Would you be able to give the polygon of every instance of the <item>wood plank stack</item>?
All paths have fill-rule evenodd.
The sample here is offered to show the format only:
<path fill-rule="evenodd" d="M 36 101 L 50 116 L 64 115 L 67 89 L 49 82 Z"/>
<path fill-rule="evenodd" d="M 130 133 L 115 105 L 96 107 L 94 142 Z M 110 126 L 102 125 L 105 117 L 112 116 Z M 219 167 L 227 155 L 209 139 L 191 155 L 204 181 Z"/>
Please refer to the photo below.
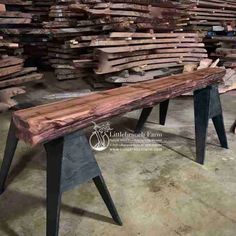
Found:
<path fill-rule="evenodd" d="M 43 75 L 42 74 L 36 73 L 37 69 L 38 68 L 32 67 L 24 67 L 24 60 L 20 58 L 16 57 L 6 56 L 1 56 L 0 59 L 0 89 L 12 86 L 19 85 L 29 82 L 42 79 Z"/>
<path fill-rule="evenodd" d="M 226 70 L 226 74 L 223 79 L 223 83 L 219 86 L 219 89 L 220 93 L 225 93 L 236 89 L 236 71 L 235 69 L 231 69 L 229 68 L 227 69 Z"/>
<path fill-rule="evenodd" d="M 44 75 L 37 73 L 37 68 L 33 67 L 24 67 L 25 60 L 21 57 L 20 57 L 22 52 L 20 47 L 18 43 L 13 43 L 7 40 L 0 36 L 0 111 L 6 110 L 16 105 L 16 102 L 11 98 L 19 94 L 25 93 L 24 89 L 18 86 L 29 82 L 41 80 Z M 9 13 L 4 14 L 4 9 L 0 3 L 0 7 L 2 11 L 0 16 L 7 15 Z"/>
<path fill-rule="evenodd" d="M 216 48 L 215 52 L 211 54 L 211 57 L 220 58 L 221 64 L 221 65 L 226 67 L 227 68 L 236 69 L 236 36 L 212 36 L 214 37 L 211 37 L 212 44 L 213 42 Z"/>
<path fill-rule="evenodd" d="M 220 87 L 220 92 L 223 93 L 236 89 L 236 37 L 234 36 L 226 36 L 221 35 L 217 36 L 213 36 L 209 39 L 207 40 L 209 45 L 211 43 L 215 48 L 214 53 L 213 51 L 210 55 L 211 58 L 216 59 L 218 58 L 219 62 L 219 66 L 226 68 L 226 74 L 223 80 L 224 80 L 224 85 L 223 83 Z"/>
<path fill-rule="evenodd" d="M 95 87 L 100 86 L 107 86 L 105 82 L 119 83 L 137 82 L 151 79 L 157 76 L 162 76 L 181 71 L 185 63 L 199 63 L 199 61 L 207 56 L 204 46 L 201 39 L 197 34 L 173 33 L 176 28 L 176 22 L 180 15 L 180 8 L 178 4 L 174 4 L 169 1 L 149 1 L 145 0 L 139 1 L 135 0 L 109 1 L 94 1 L 96 0 L 84 1 L 82 0 L 74 4 L 68 3 L 59 3 L 51 8 L 50 15 L 54 20 L 44 24 L 45 29 L 50 29 L 53 36 L 53 42 L 48 44 L 50 61 L 55 70 L 56 75 L 59 80 L 79 78 L 92 78 L 92 83 Z"/>
<path fill-rule="evenodd" d="M 206 58 L 207 59 L 203 59 L 200 61 L 200 65 L 197 68 L 193 65 L 190 64 L 185 66 L 184 69 L 184 73 L 192 72 L 198 70 L 210 68 L 215 68 L 217 67 L 224 69 L 226 73 L 222 80 L 222 83 L 219 84 L 219 92 L 222 94 L 232 90 L 236 89 L 236 70 L 234 69 L 229 69 L 231 68 L 226 69 L 225 67 L 221 66 L 219 67 L 220 58 L 219 60 L 219 58 L 214 61 L 212 59 Z M 193 94 L 184 94 L 188 96 L 190 95 L 191 96 Z"/>
<path fill-rule="evenodd" d="M 179 0 L 179 1 L 185 9 L 183 12 L 183 16 L 179 22 L 182 26 L 185 26 L 185 30 L 203 32 L 201 33 L 205 34 L 209 31 L 211 31 L 213 26 L 221 26 L 223 27 L 230 26 L 234 28 L 236 24 L 235 16 L 236 18 L 236 2 L 233 0 Z"/>
<path fill-rule="evenodd" d="M 116 72 L 118 72 L 129 69 L 141 71 L 147 71 L 164 68 L 181 67 L 185 64 L 192 63 L 198 63 L 203 58 L 207 57 L 206 51 L 203 44 L 197 34 L 191 33 L 157 33 L 153 34 L 143 33 L 131 33 L 113 32 L 108 39 L 95 39 L 90 42 L 90 46 L 98 46 L 96 52 L 98 63 L 96 71 L 96 74 L 106 74 Z M 80 44 L 73 46 L 79 48 Z"/>
<path fill-rule="evenodd" d="M 235 35 L 236 29 L 236 2 L 232 0 L 179 0 L 183 7 L 182 12 L 182 16 L 179 20 L 179 26 L 180 24 L 185 32 L 198 32 L 204 37 L 203 41 L 208 52 L 209 57 L 214 60 L 220 59 L 218 65 L 227 69 L 227 72 L 224 78 L 224 83 L 220 87 L 220 92 L 223 93 L 231 90 L 236 89 L 236 39 Z"/>
<path fill-rule="evenodd" d="M 47 64 L 47 42 L 49 39 L 49 31 L 43 30 L 42 23 L 43 21 L 47 21 L 50 7 L 54 2 L 51 0 L 45 0 L 41 1 L 35 0 L 30 1 L 18 0 L 0 0 L 0 4 L 5 4 L 6 10 L 5 12 L 1 12 L 0 17 L 0 35 L 4 36 L 4 38 L 9 40 L 9 41 L 17 43 L 24 48 L 24 55 L 29 57 L 31 63 L 34 59 L 37 63 L 41 62 Z"/>

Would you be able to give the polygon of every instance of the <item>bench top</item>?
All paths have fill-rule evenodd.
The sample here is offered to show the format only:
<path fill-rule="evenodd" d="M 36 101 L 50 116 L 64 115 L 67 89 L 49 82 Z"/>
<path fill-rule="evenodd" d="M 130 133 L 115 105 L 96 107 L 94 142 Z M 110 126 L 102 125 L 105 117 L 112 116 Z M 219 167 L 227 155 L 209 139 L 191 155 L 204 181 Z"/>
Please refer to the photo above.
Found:
<path fill-rule="evenodd" d="M 225 73 L 225 69 L 215 68 L 209 68 L 190 73 L 172 76 L 140 83 L 96 93 L 79 98 L 71 99 L 62 101 L 18 111 L 13 113 L 13 121 L 17 129 L 16 134 L 18 138 L 32 145 L 47 142 L 73 132 L 90 126 L 94 122 L 100 122 L 109 118 L 131 111 L 154 105 L 165 100 L 179 96 L 185 93 L 206 87 L 213 84 L 220 83 Z"/>

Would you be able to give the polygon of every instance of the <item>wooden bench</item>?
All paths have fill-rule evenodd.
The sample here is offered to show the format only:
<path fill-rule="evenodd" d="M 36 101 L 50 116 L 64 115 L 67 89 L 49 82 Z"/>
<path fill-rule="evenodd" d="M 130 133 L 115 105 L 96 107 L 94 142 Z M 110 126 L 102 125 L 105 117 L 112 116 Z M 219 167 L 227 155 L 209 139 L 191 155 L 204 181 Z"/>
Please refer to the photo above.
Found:
<path fill-rule="evenodd" d="M 33 145 L 44 144 L 47 154 L 47 236 L 58 236 L 61 195 L 64 192 L 93 178 L 94 182 L 114 220 L 117 224 L 122 225 L 121 221 L 91 149 L 85 136 L 83 135 L 82 130 L 92 124 L 92 122 L 100 122 L 130 111 L 144 108 L 135 132 L 140 132 L 154 105 L 161 103 L 160 120 L 164 125 L 166 116 L 169 100 L 187 92 L 194 91 L 194 100 L 196 132 L 197 162 L 203 164 L 204 160 L 207 127 L 209 119 L 212 118 L 222 146 L 227 148 L 227 141 L 224 126 L 222 112 L 218 90 L 216 85 L 221 81 L 225 73 L 224 69 L 214 68 L 210 68 L 191 73 L 168 77 L 141 83 L 97 93 L 80 98 L 72 99 L 18 111 L 14 113 L 9 131 L 5 152 L 0 174 L 0 193 L 3 193 L 6 180 L 15 151 L 17 146 L 18 140 L 22 140 Z"/>

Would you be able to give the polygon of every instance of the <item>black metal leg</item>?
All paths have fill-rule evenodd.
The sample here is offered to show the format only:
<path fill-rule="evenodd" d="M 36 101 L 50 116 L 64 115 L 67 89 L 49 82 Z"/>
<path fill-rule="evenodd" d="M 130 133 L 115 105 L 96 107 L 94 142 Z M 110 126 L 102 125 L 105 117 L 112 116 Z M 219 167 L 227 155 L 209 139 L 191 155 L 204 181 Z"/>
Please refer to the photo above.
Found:
<path fill-rule="evenodd" d="M 122 224 L 116 209 L 107 188 L 104 180 L 102 177 L 100 169 L 96 161 L 93 153 L 86 137 L 83 133 L 79 131 L 45 144 L 45 148 L 47 153 L 47 236 L 58 236 L 59 229 L 60 209 L 62 193 L 86 182 L 92 179 L 97 187 L 113 218 L 118 224 Z"/>
<path fill-rule="evenodd" d="M 118 225 L 122 225 L 122 223 L 115 206 L 109 192 L 104 180 L 102 176 L 103 175 L 101 175 L 94 178 L 93 179 L 94 182 L 98 190 L 106 205 L 113 219 Z"/>
<path fill-rule="evenodd" d="M 236 133 L 236 119 L 235 121 L 231 128 L 230 127 L 230 132 L 235 133 Z"/>
<path fill-rule="evenodd" d="M 204 164 L 205 153 L 206 139 L 208 125 L 209 119 L 212 119 L 217 133 L 222 147 L 228 148 L 227 138 L 226 135 L 223 118 L 221 105 L 220 98 L 218 90 L 218 87 L 213 85 L 203 89 L 194 92 L 194 101 L 195 119 L 196 141 L 196 146 L 197 162 L 200 164 Z"/>
<path fill-rule="evenodd" d="M 164 127 L 166 120 L 166 118 L 168 110 L 169 104 L 169 100 L 167 100 L 165 101 L 160 103 L 160 107 L 159 120 L 160 125 L 163 125 Z"/>
<path fill-rule="evenodd" d="M 223 115 L 222 114 L 212 118 L 213 122 L 215 128 L 222 147 L 228 149 L 228 144 L 227 140 L 226 133 L 224 125 Z"/>
<path fill-rule="evenodd" d="M 148 107 L 150 108 L 145 108 L 143 109 L 140 117 L 136 127 L 135 129 L 135 133 L 137 133 L 137 134 L 141 132 L 149 116 L 153 109 L 153 107 Z"/>
<path fill-rule="evenodd" d="M 58 236 L 59 232 L 60 207 L 61 205 L 61 197 L 62 193 L 61 188 L 61 172 L 62 168 L 63 148 L 63 138 L 56 140 L 49 143 L 45 145 L 45 147 L 47 154 L 47 224 L 46 235 L 49 236 Z"/>
<path fill-rule="evenodd" d="M 194 92 L 194 105 L 195 121 L 195 125 L 196 145 L 196 161 L 200 164 L 204 164 L 205 154 L 206 142 L 207 132 L 209 117 L 210 97 L 210 89 L 208 86 L 208 88 L 200 90 Z"/>
<path fill-rule="evenodd" d="M 210 115 L 209 118 L 212 118 L 220 143 L 222 147 L 228 149 L 228 146 L 226 133 L 224 125 L 223 113 L 220 98 L 219 91 L 217 86 L 212 86 L 211 93 L 210 111 Z"/>
<path fill-rule="evenodd" d="M 11 122 L 8 134 L 5 151 L 0 173 L 0 194 L 2 194 L 3 193 L 5 188 L 5 184 L 10 168 L 15 152 L 16 148 L 17 148 L 18 140 L 15 135 L 15 126 L 12 120 Z"/>

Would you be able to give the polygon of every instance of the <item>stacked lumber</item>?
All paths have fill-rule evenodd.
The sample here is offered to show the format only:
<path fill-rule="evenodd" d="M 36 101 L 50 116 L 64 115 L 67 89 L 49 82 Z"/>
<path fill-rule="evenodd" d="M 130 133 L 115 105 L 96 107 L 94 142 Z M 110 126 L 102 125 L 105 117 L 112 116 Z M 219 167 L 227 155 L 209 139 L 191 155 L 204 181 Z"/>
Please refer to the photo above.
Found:
<path fill-rule="evenodd" d="M 213 36 L 209 39 L 207 39 L 208 43 L 206 44 L 211 44 L 211 47 L 216 49 L 214 51 L 210 53 L 210 57 L 214 59 L 218 59 L 219 61 L 219 65 L 225 68 L 227 72 L 224 78 L 224 82 L 220 87 L 221 94 L 236 89 L 236 37 L 234 36 L 229 36 L 234 34 L 233 32 L 229 32 L 225 31 L 227 32 L 221 32 L 222 35 L 217 35 Z"/>
<path fill-rule="evenodd" d="M 211 57 L 215 57 L 220 58 L 221 64 L 221 65 L 226 67 L 227 68 L 236 69 L 236 36 L 214 36 L 210 38 L 215 45 L 216 49 L 211 55 Z"/>
<path fill-rule="evenodd" d="M 25 93 L 25 90 L 18 86 L 29 82 L 41 80 L 44 75 L 37 73 L 37 68 L 33 67 L 24 67 L 24 62 L 25 60 L 20 57 L 8 55 L 18 48 L 18 44 L 9 42 L 0 38 L 0 111 L 6 110 L 16 105 L 16 102 L 11 98 L 19 94 Z"/>
<path fill-rule="evenodd" d="M 112 27 L 127 27 L 132 28 L 129 30 L 138 31 L 146 31 L 152 29 L 156 32 L 171 31 L 175 30 L 176 25 L 175 21 L 179 15 L 179 13 L 175 6 L 168 1 L 159 1 L 159 3 L 154 3 L 150 5 L 150 1 L 140 1 L 127 1 L 123 0 L 118 3 L 112 2 L 98 3 L 91 5 L 78 3 L 70 5 L 70 9 L 74 12 L 81 14 L 85 14 L 93 18 L 111 18 L 111 22 L 115 20 L 118 22 Z"/>
<path fill-rule="evenodd" d="M 179 4 L 174 4 L 169 1 L 149 1 L 145 0 L 139 1 L 126 0 L 105 2 L 92 0 L 71 4 L 58 4 L 51 7 L 50 15 L 54 20 L 44 24 L 45 29 L 49 29 L 53 36 L 53 42 L 48 44 L 50 62 L 55 71 L 56 75 L 59 80 L 85 78 L 91 82 L 94 87 L 107 86 L 105 82 L 122 84 L 123 83 L 132 83 L 152 79 L 158 76 L 160 77 L 174 73 L 178 73 L 182 71 L 183 65 L 194 62 L 197 64 L 203 58 L 207 57 L 202 40 L 197 34 L 185 33 L 172 33 L 176 28 L 176 23 L 181 11 Z"/>
<path fill-rule="evenodd" d="M 226 70 L 226 74 L 223 79 L 223 83 L 221 85 L 220 83 L 219 89 L 220 93 L 225 93 L 236 89 L 236 70 L 234 69 L 229 69 L 231 68 L 227 69 Z"/>
<path fill-rule="evenodd" d="M 54 2 L 51 0 L 45 0 L 41 1 L 35 0 L 30 1 L 18 0 L 0 0 L 0 4 L 5 4 L 6 11 L 0 11 L 0 35 L 12 42 L 18 43 L 24 50 L 24 55 L 28 57 L 31 63 L 33 59 L 38 62 L 47 63 L 47 42 L 49 39 L 49 33 L 41 28 L 43 28 L 42 23 L 46 20 L 48 20 L 48 16 L 50 7 Z"/>
<path fill-rule="evenodd" d="M 96 50 L 96 54 L 98 62 L 96 71 L 96 74 L 100 75 L 128 70 L 139 71 L 145 72 L 163 68 L 181 67 L 185 64 L 192 63 L 198 63 L 203 58 L 207 57 L 207 54 L 203 44 L 197 34 L 191 33 L 157 33 L 153 34 L 143 33 L 127 33 L 115 32 L 110 34 L 109 38 L 105 39 L 96 39 L 91 41 L 90 45 L 99 46 Z M 80 44 L 73 46 L 78 48 Z"/>
<path fill-rule="evenodd" d="M 184 13 L 182 17 L 179 22 L 182 26 L 185 26 L 185 30 L 192 31 L 198 31 L 204 33 L 202 34 L 207 34 L 207 32 L 212 30 L 213 27 L 221 27 L 226 28 L 224 27 L 234 28 L 236 23 L 236 2 L 232 0 L 178 0 L 185 8 Z"/>
<path fill-rule="evenodd" d="M 220 87 L 220 92 L 223 93 L 232 90 L 236 88 L 236 46 L 236 39 L 235 35 L 236 29 L 236 2 L 231 0 L 205 0 L 207 1 L 199 0 L 179 0 L 183 7 L 182 10 L 182 16 L 179 20 L 179 25 L 181 25 L 186 32 L 197 32 L 201 34 L 204 38 L 205 48 L 206 48 L 211 59 L 219 61 L 219 65 L 227 69 L 227 72 L 224 78 L 224 83 Z"/>
<path fill-rule="evenodd" d="M 222 80 L 222 83 L 219 84 L 219 92 L 222 94 L 230 91 L 236 89 L 236 70 L 234 69 L 229 69 L 231 68 L 226 69 L 226 68 L 222 66 L 220 67 L 219 66 L 220 59 L 219 58 L 214 61 L 212 59 L 206 58 L 201 60 L 199 65 L 197 68 L 195 64 L 190 65 L 192 64 L 185 65 L 184 70 L 183 72 L 186 73 L 193 72 L 193 71 L 205 69 L 210 68 L 215 68 L 217 67 L 224 69 L 226 73 L 225 74 Z M 193 94 L 191 93 L 188 93 L 183 95 L 191 96 Z"/>

